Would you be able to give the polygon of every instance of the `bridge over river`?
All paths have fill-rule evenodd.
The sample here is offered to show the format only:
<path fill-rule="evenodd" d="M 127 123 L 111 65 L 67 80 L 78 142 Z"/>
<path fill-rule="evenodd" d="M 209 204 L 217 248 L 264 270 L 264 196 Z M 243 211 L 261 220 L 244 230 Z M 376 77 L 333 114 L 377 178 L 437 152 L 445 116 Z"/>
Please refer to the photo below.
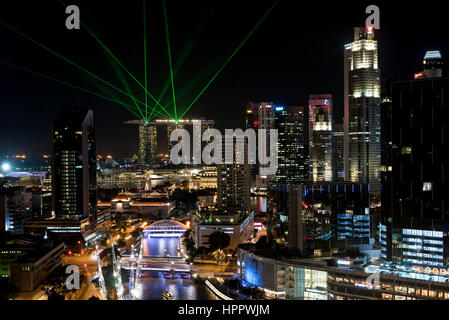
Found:
<path fill-rule="evenodd" d="M 180 245 L 179 240 L 188 228 L 188 226 L 180 222 L 173 220 L 162 220 L 154 223 L 149 226 L 143 231 L 142 247 L 141 271 L 146 271 L 180 273 L 190 273 L 191 269 L 191 265 L 185 262 L 185 258 L 180 256 Z M 122 255 L 120 262 L 123 269 L 131 270 L 130 255 Z"/>

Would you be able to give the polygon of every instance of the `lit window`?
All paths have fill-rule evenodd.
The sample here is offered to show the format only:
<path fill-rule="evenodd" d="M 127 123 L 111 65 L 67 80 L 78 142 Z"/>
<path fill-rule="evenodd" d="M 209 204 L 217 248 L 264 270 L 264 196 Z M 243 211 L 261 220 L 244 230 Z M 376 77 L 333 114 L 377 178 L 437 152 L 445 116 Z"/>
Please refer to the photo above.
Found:
<path fill-rule="evenodd" d="M 432 191 L 432 182 L 424 182 L 423 185 L 423 191 Z"/>
<path fill-rule="evenodd" d="M 401 154 L 404 155 L 410 155 L 412 152 L 412 148 L 408 146 L 403 146 L 401 149 Z"/>

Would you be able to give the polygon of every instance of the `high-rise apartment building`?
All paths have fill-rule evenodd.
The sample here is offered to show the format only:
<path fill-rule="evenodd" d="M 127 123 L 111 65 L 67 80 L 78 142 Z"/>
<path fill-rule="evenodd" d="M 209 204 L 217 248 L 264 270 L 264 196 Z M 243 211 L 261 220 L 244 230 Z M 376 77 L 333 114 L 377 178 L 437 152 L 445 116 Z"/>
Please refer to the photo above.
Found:
<path fill-rule="evenodd" d="M 97 210 L 96 151 L 96 143 L 93 119 L 93 111 L 86 109 L 69 109 L 59 115 L 54 124 L 52 135 L 52 209 L 56 218 L 61 219 L 67 219 L 80 220 L 88 218 L 95 221 Z"/>
<path fill-rule="evenodd" d="M 332 113 L 332 96 L 329 94 L 325 94 L 321 95 L 309 95 L 309 146 L 310 168 L 310 177 L 313 182 L 317 182 L 332 181 L 333 171 L 332 172 L 333 138 L 332 133 L 333 128 Z"/>
<path fill-rule="evenodd" d="M 380 240 L 384 258 L 403 263 L 434 267 L 449 266 L 449 248 L 447 239 L 449 216 L 447 196 L 449 191 L 449 150 L 448 146 L 449 136 L 446 123 L 449 116 L 449 107 L 446 95 L 449 89 L 449 78 L 441 78 L 441 70 L 436 73 L 428 74 L 415 80 L 395 82 L 392 85 L 392 103 L 391 112 L 387 120 L 389 139 L 386 166 L 392 169 L 382 172 L 382 218 Z"/>
<path fill-rule="evenodd" d="M 380 138 L 381 134 L 380 99 L 380 72 L 378 64 L 378 47 L 373 28 L 354 28 L 354 42 L 345 45 L 344 56 L 344 120 L 345 142 L 345 180 L 370 184 L 370 191 L 376 195 L 380 193 L 380 179 L 381 151 Z"/>
<path fill-rule="evenodd" d="M 222 146 L 223 164 L 217 165 L 217 207 L 220 209 L 226 209 L 241 208 L 248 211 L 250 207 L 250 166 L 248 163 L 247 144 L 247 140 L 242 137 L 243 141 L 239 141 L 237 137 L 235 137 L 229 142 L 224 136 Z M 237 154 L 236 144 L 243 142 L 244 146 L 245 158 L 244 164 L 236 164 Z M 233 150 L 234 164 L 225 164 L 224 159 L 227 150 Z"/>

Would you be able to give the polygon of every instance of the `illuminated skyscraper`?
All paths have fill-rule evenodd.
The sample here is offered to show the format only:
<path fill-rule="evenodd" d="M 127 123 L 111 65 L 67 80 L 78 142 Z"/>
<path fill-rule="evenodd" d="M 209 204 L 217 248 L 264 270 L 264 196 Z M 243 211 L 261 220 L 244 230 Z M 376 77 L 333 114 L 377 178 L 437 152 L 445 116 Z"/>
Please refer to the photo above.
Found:
<path fill-rule="evenodd" d="M 332 96 L 328 94 L 326 95 L 313 95 L 309 96 L 309 130 L 310 170 L 311 178 L 313 182 L 332 181 L 332 152 L 333 146 L 332 131 L 333 127 L 332 120 Z"/>
<path fill-rule="evenodd" d="M 267 130 L 267 137 L 266 144 L 261 146 L 263 150 L 260 151 L 263 152 L 268 153 L 269 147 L 269 130 L 275 129 L 275 110 L 276 106 L 271 102 L 259 102 L 261 103 L 248 102 L 246 110 L 246 129 L 255 129 L 253 130 L 263 129 Z M 250 165 L 250 171 L 252 176 L 251 179 L 251 187 L 263 192 L 267 190 L 268 183 L 272 181 L 273 176 L 263 176 L 259 175 L 259 165 Z"/>
<path fill-rule="evenodd" d="M 250 166 L 248 163 L 248 144 L 246 139 L 240 140 L 236 137 L 231 141 L 229 141 L 223 136 L 222 150 L 223 164 L 219 164 L 217 167 L 217 207 L 221 209 L 242 208 L 249 211 L 250 205 Z M 236 164 L 237 154 L 237 150 L 236 145 L 241 142 L 244 142 L 245 158 L 244 164 Z M 234 159 L 234 164 L 224 164 L 227 150 L 232 150 Z"/>
<path fill-rule="evenodd" d="M 66 219 L 81 220 L 89 217 L 92 220 L 96 219 L 97 207 L 96 156 L 96 143 L 93 120 L 93 111 L 85 109 L 70 109 L 60 114 L 54 124 L 52 135 L 52 206 L 56 218 Z"/>
<path fill-rule="evenodd" d="M 157 130 L 156 125 L 152 124 L 148 124 L 146 125 L 144 124 L 139 126 L 139 162 L 142 164 L 148 164 L 152 163 L 156 159 L 157 153 Z"/>
<path fill-rule="evenodd" d="M 380 194 L 380 179 L 379 175 L 381 162 L 381 151 L 380 137 L 381 133 L 380 100 L 380 71 L 378 67 L 378 49 L 373 28 L 354 28 L 354 42 L 346 45 L 344 55 L 344 120 L 345 142 L 345 177 L 346 181 L 369 183 L 371 192 L 375 194 Z"/>
<path fill-rule="evenodd" d="M 308 180 L 308 170 L 305 146 L 305 115 L 303 106 L 291 106 L 285 107 L 279 106 L 275 106 L 275 127 L 278 131 L 278 170 L 275 176 L 274 180 L 279 183 L 300 183 Z"/>
<path fill-rule="evenodd" d="M 125 122 L 126 124 L 137 125 L 139 126 L 139 162 L 142 164 L 149 165 L 153 164 L 159 155 L 165 155 L 169 156 L 171 149 L 177 142 L 170 142 L 170 137 L 172 132 L 178 129 L 185 129 L 189 132 L 191 137 L 193 137 L 193 124 L 196 122 L 201 122 L 201 135 L 205 130 L 213 128 L 215 123 L 213 120 L 195 119 L 181 119 L 176 125 L 174 120 L 160 120 L 154 120 L 148 123 L 144 123 L 140 120 L 134 120 Z M 203 147 L 209 142 L 202 142 Z"/>

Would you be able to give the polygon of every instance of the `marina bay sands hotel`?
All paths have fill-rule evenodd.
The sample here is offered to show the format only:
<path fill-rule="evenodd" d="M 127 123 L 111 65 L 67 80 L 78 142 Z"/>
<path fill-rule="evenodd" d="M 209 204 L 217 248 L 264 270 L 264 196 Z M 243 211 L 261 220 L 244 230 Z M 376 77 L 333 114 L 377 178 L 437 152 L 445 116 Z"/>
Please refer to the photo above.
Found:
<path fill-rule="evenodd" d="M 182 119 L 176 124 L 174 120 L 156 120 L 146 123 L 141 120 L 134 120 L 126 122 L 126 124 L 137 125 L 139 128 L 139 148 L 138 152 L 139 162 L 142 164 L 151 164 L 155 162 L 158 157 L 168 157 L 171 149 L 175 142 L 170 142 L 170 136 L 173 131 L 179 129 L 187 129 L 192 136 L 193 124 L 201 120 L 201 131 L 203 132 L 214 127 L 215 121 L 211 120 L 207 120 L 200 118 L 202 119 Z"/>

